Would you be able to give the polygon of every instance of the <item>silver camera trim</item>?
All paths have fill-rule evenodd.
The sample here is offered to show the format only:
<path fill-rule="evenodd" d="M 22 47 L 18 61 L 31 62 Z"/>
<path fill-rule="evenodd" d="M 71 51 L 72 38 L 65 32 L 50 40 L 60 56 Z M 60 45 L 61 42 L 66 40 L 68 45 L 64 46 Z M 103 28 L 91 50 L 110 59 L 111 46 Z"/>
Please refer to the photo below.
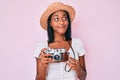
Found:
<path fill-rule="evenodd" d="M 52 54 L 52 56 L 49 56 L 56 61 L 61 61 L 63 59 L 63 55 L 66 51 L 66 49 L 64 48 L 56 48 L 58 49 L 54 48 L 49 48 L 46 50 L 44 50 L 44 53 Z M 58 55 L 59 59 L 58 60 L 56 59 L 55 58 L 56 55 Z"/>

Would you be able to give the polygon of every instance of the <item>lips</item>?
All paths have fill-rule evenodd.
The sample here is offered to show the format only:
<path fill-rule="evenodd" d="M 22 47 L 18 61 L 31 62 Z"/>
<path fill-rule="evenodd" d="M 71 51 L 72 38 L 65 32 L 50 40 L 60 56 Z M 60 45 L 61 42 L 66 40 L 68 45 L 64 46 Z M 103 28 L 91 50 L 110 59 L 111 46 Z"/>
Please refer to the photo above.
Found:
<path fill-rule="evenodd" d="M 57 30 L 60 34 L 64 34 L 66 31 L 67 27 L 65 26 L 59 26 L 58 25 Z"/>
<path fill-rule="evenodd" d="M 59 26 L 61 27 L 57 27 L 63 29 L 67 27 L 64 26 Z"/>

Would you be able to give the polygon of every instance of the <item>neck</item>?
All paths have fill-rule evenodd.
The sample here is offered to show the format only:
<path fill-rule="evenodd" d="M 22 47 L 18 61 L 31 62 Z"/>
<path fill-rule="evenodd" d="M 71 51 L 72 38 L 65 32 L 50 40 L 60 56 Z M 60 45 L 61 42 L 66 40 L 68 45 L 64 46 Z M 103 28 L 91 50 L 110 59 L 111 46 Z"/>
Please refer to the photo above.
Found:
<path fill-rule="evenodd" d="M 65 39 L 65 35 L 63 34 L 54 34 L 54 36 L 55 40 L 53 41 L 64 41 Z"/>

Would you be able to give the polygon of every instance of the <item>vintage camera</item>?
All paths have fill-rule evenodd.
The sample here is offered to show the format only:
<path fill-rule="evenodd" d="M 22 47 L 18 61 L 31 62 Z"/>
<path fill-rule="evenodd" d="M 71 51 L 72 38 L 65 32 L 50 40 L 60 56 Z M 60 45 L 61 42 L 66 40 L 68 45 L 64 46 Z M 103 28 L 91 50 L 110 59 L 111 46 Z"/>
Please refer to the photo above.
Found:
<path fill-rule="evenodd" d="M 66 51 L 65 48 L 56 49 L 52 48 L 53 49 L 49 48 L 46 50 L 44 50 L 44 53 L 52 54 L 52 55 L 48 57 L 51 58 L 55 60 L 56 61 L 61 61 L 63 59 L 63 55 Z"/>

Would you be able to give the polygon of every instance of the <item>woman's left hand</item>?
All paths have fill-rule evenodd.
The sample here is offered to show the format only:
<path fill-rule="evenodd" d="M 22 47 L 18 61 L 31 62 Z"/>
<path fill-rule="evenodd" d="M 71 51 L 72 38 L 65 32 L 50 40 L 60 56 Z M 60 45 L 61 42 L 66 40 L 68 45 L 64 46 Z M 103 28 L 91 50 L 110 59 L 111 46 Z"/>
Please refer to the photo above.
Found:
<path fill-rule="evenodd" d="M 69 59 L 68 65 L 70 66 L 72 70 L 75 70 L 77 74 L 79 79 L 81 80 L 85 80 L 87 74 L 86 71 L 84 59 L 84 56 L 79 57 L 79 60 L 77 60 L 71 57 Z M 80 64 L 80 62 L 81 62 L 81 63 Z"/>
<path fill-rule="evenodd" d="M 74 59 L 71 57 L 70 56 L 68 64 L 71 68 L 73 70 L 78 71 L 79 67 L 80 67 L 79 61 L 75 59 Z"/>

